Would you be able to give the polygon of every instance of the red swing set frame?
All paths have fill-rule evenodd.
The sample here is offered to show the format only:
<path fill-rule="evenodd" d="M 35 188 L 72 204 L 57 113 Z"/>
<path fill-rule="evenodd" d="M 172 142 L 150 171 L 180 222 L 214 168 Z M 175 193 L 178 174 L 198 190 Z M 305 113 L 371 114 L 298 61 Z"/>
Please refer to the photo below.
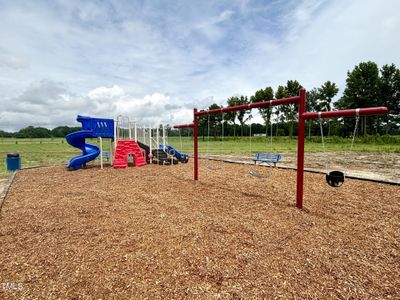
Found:
<path fill-rule="evenodd" d="M 298 104 L 298 111 L 299 119 L 298 123 L 297 156 L 297 181 L 296 208 L 303 209 L 303 203 L 304 171 L 304 164 L 305 120 L 311 119 L 324 118 L 356 117 L 359 116 L 377 116 L 386 114 L 388 110 L 386 107 L 374 107 L 318 112 L 306 112 L 306 91 L 303 87 L 299 92 L 299 95 L 294 97 L 271 100 L 248 104 L 234 106 L 218 109 L 197 111 L 197 107 L 193 109 L 193 123 L 189 124 L 175 125 L 174 128 L 193 128 L 194 152 L 194 180 L 198 180 L 199 171 L 198 164 L 198 118 L 202 116 L 220 114 L 228 112 L 270 107 L 279 105 Z"/>

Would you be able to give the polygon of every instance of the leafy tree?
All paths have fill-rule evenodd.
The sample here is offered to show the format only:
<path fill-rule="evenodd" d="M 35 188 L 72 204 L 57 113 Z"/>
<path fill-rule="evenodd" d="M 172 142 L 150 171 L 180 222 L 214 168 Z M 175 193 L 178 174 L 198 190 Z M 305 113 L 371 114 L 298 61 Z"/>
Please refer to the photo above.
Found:
<path fill-rule="evenodd" d="M 243 136 L 243 126 L 244 124 L 248 119 L 249 118 L 245 119 L 246 113 L 248 113 L 248 110 L 241 110 L 237 112 L 237 118 L 241 126 L 241 136 Z M 249 104 L 249 100 L 247 96 L 239 96 L 241 97 L 237 97 L 237 105 L 240 105 Z"/>
<path fill-rule="evenodd" d="M 251 103 L 255 103 L 274 99 L 274 93 L 272 87 L 269 86 L 264 89 L 259 89 L 261 90 L 256 91 L 254 96 L 251 96 L 250 101 Z M 266 137 L 268 137 L 268 127 L 271 121 L 271 118 L 273 109 L 272 107 L 269 107 L 265 108 L 259 108 L 259 112 L 264 121 L 266 132 Z"/>
<path fill-rule="evenodd" d="M 27 127 L 22 129 L 18 131 L 15 135 L 18 138 L 50 138 L 51 136 L 51 132 L 49 129 L 41 127 L 37 127 L 29 126 Z"/>
<path fill-rule="evenodd" d="M 388 114 L 383 117 L 385 124 L 385 133 L 387 134 L 391 132 L 391 131 L 396 132 L 396 129 L 398 129 L 400 122 L 400 70 L 393 64 L 389 65 L 384 65 L 381 69 L 381 75 L 379 83 L 379 94 L 377 106 L 378 105 L 386 106 L 388 109 Z"/>
<path fill-rule="evenodd" d="M 336 84 L 330 81 L 326 81 L 320 88 L 318 88 L 320 102 L 319 100 L 319 106 L 318 110 L 323 111 L 329 111 L 332 109 L 331 104 L 332 104 L 332 100 L 337 94 L 339 90 L 336 85 Z M 328 136 L 330 136 L 330 131 L 331 125 L 330 120 L 328 120 Z"/>
<path fill-rule="evenodd" d="M 311 89 L 313 90 L 307 91 L 306 98 L 307 99 L 306 104 L 306 111 L 312 112 L 320 110 L 318 105 L 320 97 L 320 94 L 318 89 L 316 88 Z M 309 130 L 309 137 L 311 137 L 311 130 L 313 123 L 315 122 L 311 119 L 308 120 Z"/>
<path fill-rule="evenodd" d="M 312 90 L 307 91 L 306 95 L 307 99 L 306 104 L 306 111 L 311 112 L 319 111 L 319 104 L 320 96 L 319 92 L 317 88 L 313 88 Z"/>
<path fill-rule="evenodd" d="M 280 99 L 288 97 L 288 94 L 286 88 L 283 86 L 279 85 L 275 93 L 275 97 L 276 99 Z"/>
<path fill-rule="evenodd" d="M 224 114 L 224 118 L 227 122 L 232 124 L 233 125 L 234 137 L 236 136 L 236 121 L 238 114 L 237 110 L 233 112 L 228 112 Z M 238 105 L 239 101 L 239 98 L 235 96 L 233 96 L 229 98 L 228 99 L 227 101 L 228 107 L 230 107 Z"/>
<path fill-rule="evenodd" d="M 287 105 L 283 105 L 282 108 L 283 113 L 285 116 L 285 120 L 290 122 L 289 133 L 289 137 L 292 138 L 293 134 L 294 125 L 294 121 L 296 120 L 298 113 L 297 104 L 291 104 Z M 302 87 L 298 81 L 296 80 L 288 80 L 285 88 L 286 90 L 286 97 L 291 97 L 299 95 L 299 91 Z"/>
<path fill-rule="evenodd" d="M 218 114 L 214 115 L 210 115 L 209 117 L 209 121 L 210 131 L 214 132 L 213 133 L 214 139 L 216 139 L 216 136 L 219 128 L 221 128 L 221 123 L 222 125 L 223 118 L 222 114 Z M 210 105 L 208 109 L 210 110 L 223 108 L 220 106 L 219 105 L 214 103 L 215 104 Z"/>
<path fill-rule="evenodd" d="M 203 141 L 205 140 L 205 136 L 208 130 L 208 116 L 203 116 L 198 118 L 198 128 L 200 129 Z"/>
<path fill-rule="evenodd" d="M 275 113 L 277 121 L 276 130 L 276 134 L 278 137 L 278 123 L 280 122 L 284 122 L 284 114 L 282 110 L 282 106 L 277 106 L 275 109 Z M 275 93 L 275 99 L 280 99 L 288 97 L 286 88 L 283 86 L 279 85 Z"/>
<path fill-rule="evenodd" d="M 289 97 L 297 96 L 299 95 L 299 91 L 302 87 L 302 85 L 296 80 L 288 80 L 287 83 L 286 88 L 288 96 Z"/>
<path fill-rule="evenodd" d="M 337 100 L 335 107 L 339 109 L 358 108 L 373 106 L 376 106 L 378 102 L 378 89 L 380 80 L 378 67 L 376 63 L 370 61 L 368 62 L 363 62 L 356 66 L 352 71 L 347 72 L 346 87 L 344 91 L 343 96 L 338 102 Z M 367 128 L 367 119 L 365 117 L 361 119 L 361 131 L 365 136 Z M 347 128 L 347 134 L 349 130 L 349 124 L 354 124 L 354 120 L 346 120 Z M 373 124 L 370 124 L 369 128 L 373 129 Z"/>
<path fill-rule="evenodd" d="M 54 137 L 64 137 L 69 134 L 76 131 L 81 130 L 81 127 L 74 127 L 64 126 L 60 126 L 51 130 L 51 136 Z"/>
<path fill-rule="evenodd" d="M 318 87 L 319 99 L 320 99 L 319 106 L 320 104 L 319 110 L 324 111 L 329 111 L 332 109 L 331 104 L 332 104 L 332 100 L 337 94 L 339 90 L 335 83 L 334 83 L 330 81 L 326 81 L 319 89 Z"/>
<path fill-rule="evenodd" d="M 0 131 L 0 137 L 2 138 L 6 138 L 13 137 L 14 134 L 12 133 L 1 130 Z"/>

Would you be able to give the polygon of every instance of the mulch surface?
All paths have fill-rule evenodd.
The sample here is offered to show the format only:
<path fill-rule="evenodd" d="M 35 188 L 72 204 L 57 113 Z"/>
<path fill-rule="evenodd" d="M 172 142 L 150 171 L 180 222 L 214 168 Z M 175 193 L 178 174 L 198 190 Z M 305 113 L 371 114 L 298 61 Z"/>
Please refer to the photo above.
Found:
<path fill-rule="evenodd" d="M 316 299 L 368 299 L 375 298 L 400 299 L 400 187 L 348 179 L 340 189 L 327 186 L 322 175 L 305 173 L 305 210 L 295 209 L 295 171 L 208 161 L 200 161 L 200 182 L 192 181 L 192 163 L 169 166 L 153 165 L 139 168 L 117 169 L 107 168 L 103 170 L 97 168 L 68 172 L 62 167 L 56 167 L 25 170 L 18 173 L 8 193 L 1 212 L 0 227 L 0 299 L 6 299 L 111 299 L 180 299 L 303 298 Z"/>

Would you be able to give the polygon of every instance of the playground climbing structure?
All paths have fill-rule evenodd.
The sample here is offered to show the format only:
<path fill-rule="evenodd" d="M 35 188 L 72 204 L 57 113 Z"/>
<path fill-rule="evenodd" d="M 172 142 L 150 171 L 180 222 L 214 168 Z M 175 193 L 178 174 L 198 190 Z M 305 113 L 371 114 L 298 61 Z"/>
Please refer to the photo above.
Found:
<path fill-rule="evenodd" d="M 106 157 L 115 168 L 125 168 L 130 165 L 138 167 L 143 166 L 147 163 L 156 163 L 162 165 L 170 165 L 188 161 L 188 156 L 178 151 L 168 144 L 168 138 L 167 131 L 164 125 L 159 125 L 154 128 L 151 126 L 139 126 L 136 122 L 132 121 L 127 117 L 119 116 L 115 119 L 94 118 L 78 115 L 77 119 L 82 125 L 82 130 L 67 135 L 66 140 L 72 146 L 82 150 L 82 154 L 71 159 L 67 164 L 67 168 L 71 170 L 77 170 L 86 167 L 87 163 L 100 157 L 101 167 L 103 169 L 103 158 Z M 103 138 L 110 138 L 110 147 L 109 152 L 103 152 Z M 88 138 L 99 138 L 99 146 L 87 143 Z"/>

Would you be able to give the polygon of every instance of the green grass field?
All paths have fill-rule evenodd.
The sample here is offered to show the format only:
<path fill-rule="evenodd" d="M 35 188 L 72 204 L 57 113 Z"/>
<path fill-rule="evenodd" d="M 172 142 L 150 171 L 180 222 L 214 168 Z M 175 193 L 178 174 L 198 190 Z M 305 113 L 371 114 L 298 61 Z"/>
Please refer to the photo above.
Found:
<path fill-rule="evenodd" d="M 23 167 L 40 166 L 55 164 L 66 164 L 70 158 L 80 154 L 80 150 L 72 147 L 65 142 L 65 139 L 58 138 L 52 139 L 22 139 L 0 138 L 0 176 L 7 176 L 5 162 L 7 152 L 16 152 L 20 153 Z M 250 155 L 259 152 L 291 153 L 296 152 L 297 145 L 297 141 L 296 137 L 290 139 L 287 137 L 274 137 L 272 147 L 269 138 L 261 137 L 252 137 L 250 142 L 250 137 L 233 138 L 229 137 L 215 139 L 211 136 L 210 139 L 200 137 L 199 142 L 199 148 L 200 154 L 246 154 Z M 400 136 L 384 136 L 382 137 L 363 137 L 357 138 L 353 147 L 353 151 L 357 152 L 382 153 L 400 153 Z M 345 139 L 336 137 L 326 138 L 326 151 L 335 152 L 349 151 L 351 139 Z M 193 141 L 191 137 L 170 137 L 167 142 L 185 153 L 193 153 Z M 306 139 L 305 148 L 307 152 L 322 152 L 322 146 L 320 137 L 312 137 Z M 108 151 L 109 147 L 109 139 L 104 140 L 104 151 Z M 89 140 L 88 143 L 98 144 L 98 140 Z"/>

